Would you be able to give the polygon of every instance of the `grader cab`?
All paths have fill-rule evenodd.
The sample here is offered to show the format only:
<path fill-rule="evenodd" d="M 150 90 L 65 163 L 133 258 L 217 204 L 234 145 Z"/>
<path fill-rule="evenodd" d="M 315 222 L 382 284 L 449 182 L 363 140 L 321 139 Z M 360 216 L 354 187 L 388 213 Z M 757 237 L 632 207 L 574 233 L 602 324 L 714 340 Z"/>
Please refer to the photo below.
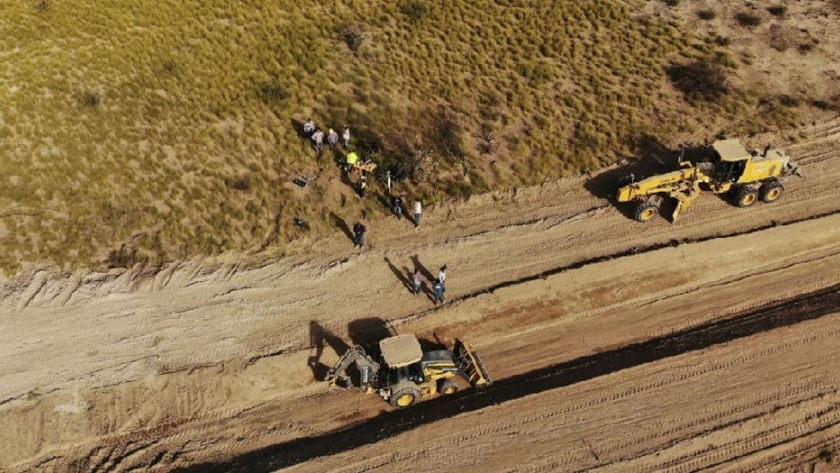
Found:
<path fill-rule="evenodd" d="M 711 160 L 694 164 L 680 158 L 678 170 L 636 181 L 631 177 L 626 184 L 618 188 L 617 202 L 635 202 L 635 219 L 644 223 L 658 214 L 665 197 L 677 200 L 671 221 L 676 221 L 680 214 L 688 209 L 695 199 L 704 191 L 720 194 L 729 193 L 738 207 L 749 207 L 759 200 L 768 203 L 776 201 L 784 190 L 782 182 L 792 175 L 803 176 L 798 166 L 782 151 L 776 150 L 769 154 L 769 145 L 760 153 L 746 150 L 737 138 L 714 142 L 711 147 Z"/>
<path fill-rule="evenodd" d="M 387 338 L 379 342 L 378 347 L 373 347 L 366 351 L 362 346 L 355 346 L 344 353 L 334 368 L 329 371 L 326 378 L 330 385 L 346 388 L 353 387 L 352 379 L 347 370 L 354 364 L 358 370 L 360 390 L 368 394 L 376 393 L 398 410 L 414 404 L 423 398 L 452 394 L 458 391 L 459 386 L 453 378 L 459 377 L 474 387 L 488 385 L 491 381 L 477 353 L 466 343 L 457 339 L 453 350 L 439 349 L 424 352 L 417 338 L 412 335 L 401 335 Z"/>

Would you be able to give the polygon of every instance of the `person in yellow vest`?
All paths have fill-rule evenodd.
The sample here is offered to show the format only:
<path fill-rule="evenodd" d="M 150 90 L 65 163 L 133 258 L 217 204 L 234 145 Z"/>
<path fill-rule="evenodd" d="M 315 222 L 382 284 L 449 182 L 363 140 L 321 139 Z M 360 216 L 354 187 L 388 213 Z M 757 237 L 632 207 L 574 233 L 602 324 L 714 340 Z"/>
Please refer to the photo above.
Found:
<path fill-rule="evenodd" d="M 359 161 L 359 157 L 355 152 L 351 152 L 346 155 L 346 167 L 345 171 L 350 172 L 354 171 Z"/>

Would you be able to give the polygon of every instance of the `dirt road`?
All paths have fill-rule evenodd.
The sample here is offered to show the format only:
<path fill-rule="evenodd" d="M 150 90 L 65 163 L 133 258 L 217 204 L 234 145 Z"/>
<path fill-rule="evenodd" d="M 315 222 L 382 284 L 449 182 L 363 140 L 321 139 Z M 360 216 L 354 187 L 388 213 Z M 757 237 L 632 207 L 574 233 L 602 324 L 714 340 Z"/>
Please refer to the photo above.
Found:
<path fill-rule="evenodd" d="M 223 462 L 296 439 L 314 438 L 378 415 L 388 407 L 374 396 L 330 391 L 316 381 L 349 343 L 369 342 L 392 329 L 450 343 L 456 337 L 467 339 L 479 350 L 494 378 L 503 380 L 603 353 L 621 354 L 624 347 L 672 335 L 837 284 L 840 259 L 840 206 L 836 184 L 840 178 L 840 120 L 801 130 L 806 138 L 786 149 L 804 168 L 808 181 L 790 181 L 781 202 L 741 210 L 714 196 L 704 196 L 675 225 L 661 219 L 646 225 L 635 224 L 604 198 L 616 173 L 558 181 L 504 195 L 487 195 L 429 211 L 419 231 L 393 218 L 369 224 L 369 247 L 359 253 L 343 233 L 330 240 L 300 243 L 286 258 L 249 268 L 234 254 L 219 262 L 184 262 L 161 269 L 61 275 L 35 270 L 2 284 L 0 308 L 0 417 L 0 467 L 16 472 L 30 469 L 81 470 L 171 469 L 206 462 Z M 465 468 L 481 461 L 514 467 L 523 435 L 533 446 L 523 461 L 535 469 L 703 467 L 777 461 L 790 466 L 802 451 L 814 465 L 830 462 L 819 443 L 835 436 L 830 405 L 836 395 L 836 315 L 828 315 L 787 328 L 770 329 L 696 351 L 670 356 L 500 403 L 424 425 L 377 443 L 297 464 L 302 471 L 344 468 L 355 471 L 433 457 Z M 426 295 L 413 297 L 404 286 L 407 272 L 417 265 L 427 277 L 448 263 L 448 303 L 436 309 Z M 423 409 L 450 409 L 456 398 Z M 743 443 L 722 449 L 723 440 Z"/>

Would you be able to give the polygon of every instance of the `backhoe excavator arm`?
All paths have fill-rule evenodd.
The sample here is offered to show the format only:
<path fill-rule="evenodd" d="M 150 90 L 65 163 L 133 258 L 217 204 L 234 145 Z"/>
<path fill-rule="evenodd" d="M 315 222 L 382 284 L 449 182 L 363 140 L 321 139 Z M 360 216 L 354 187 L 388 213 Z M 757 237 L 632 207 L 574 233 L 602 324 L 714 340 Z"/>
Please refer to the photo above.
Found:
<path fill-rule="evenodd" d="M 333 369 L 329 370 L 326 376 L 325 380 L 329 382 L 330 387 L 337 386 L 347 388 L 352 386 L 351 377 L 346 373 L 349 366 L 355 363 L 360 373 L 360 389 L 365 392 L 370 392 L 374 389 L 373 384 L 380 368 L 380 365 L 367 355 L 361 346 L 354 346 L 345 352 L 339 360 Z"/>

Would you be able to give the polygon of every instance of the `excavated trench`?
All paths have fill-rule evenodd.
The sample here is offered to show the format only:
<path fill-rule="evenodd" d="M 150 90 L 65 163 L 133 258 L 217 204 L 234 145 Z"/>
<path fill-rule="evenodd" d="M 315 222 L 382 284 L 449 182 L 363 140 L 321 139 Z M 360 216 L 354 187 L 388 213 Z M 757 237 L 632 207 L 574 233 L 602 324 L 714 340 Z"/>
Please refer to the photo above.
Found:
<path fill-rule="evenodd" d="M 571 385 L 648 363 L 661 360 L 779 328 L 822 317 L 840 310 L 840 284 L 825 289 L 743 312 L 730 318 L 712 322 L 657 338 L 558 364 L 501 380 L 485 388 L 466 390 L 454 395 L 425 402 L 405 410 L 388 412 L 371 419 L 320 435 L 297 439 L 250 452 L 221 462 L 202 464 L 177 470 L 187 472 L 208 472 L 235 471 L 252 472 L 271 471 L 295 465 L 319 457 L 337 454 L 380 441 L 421 426 L 467 412 L 474 411 L 534 394 Z"/>

